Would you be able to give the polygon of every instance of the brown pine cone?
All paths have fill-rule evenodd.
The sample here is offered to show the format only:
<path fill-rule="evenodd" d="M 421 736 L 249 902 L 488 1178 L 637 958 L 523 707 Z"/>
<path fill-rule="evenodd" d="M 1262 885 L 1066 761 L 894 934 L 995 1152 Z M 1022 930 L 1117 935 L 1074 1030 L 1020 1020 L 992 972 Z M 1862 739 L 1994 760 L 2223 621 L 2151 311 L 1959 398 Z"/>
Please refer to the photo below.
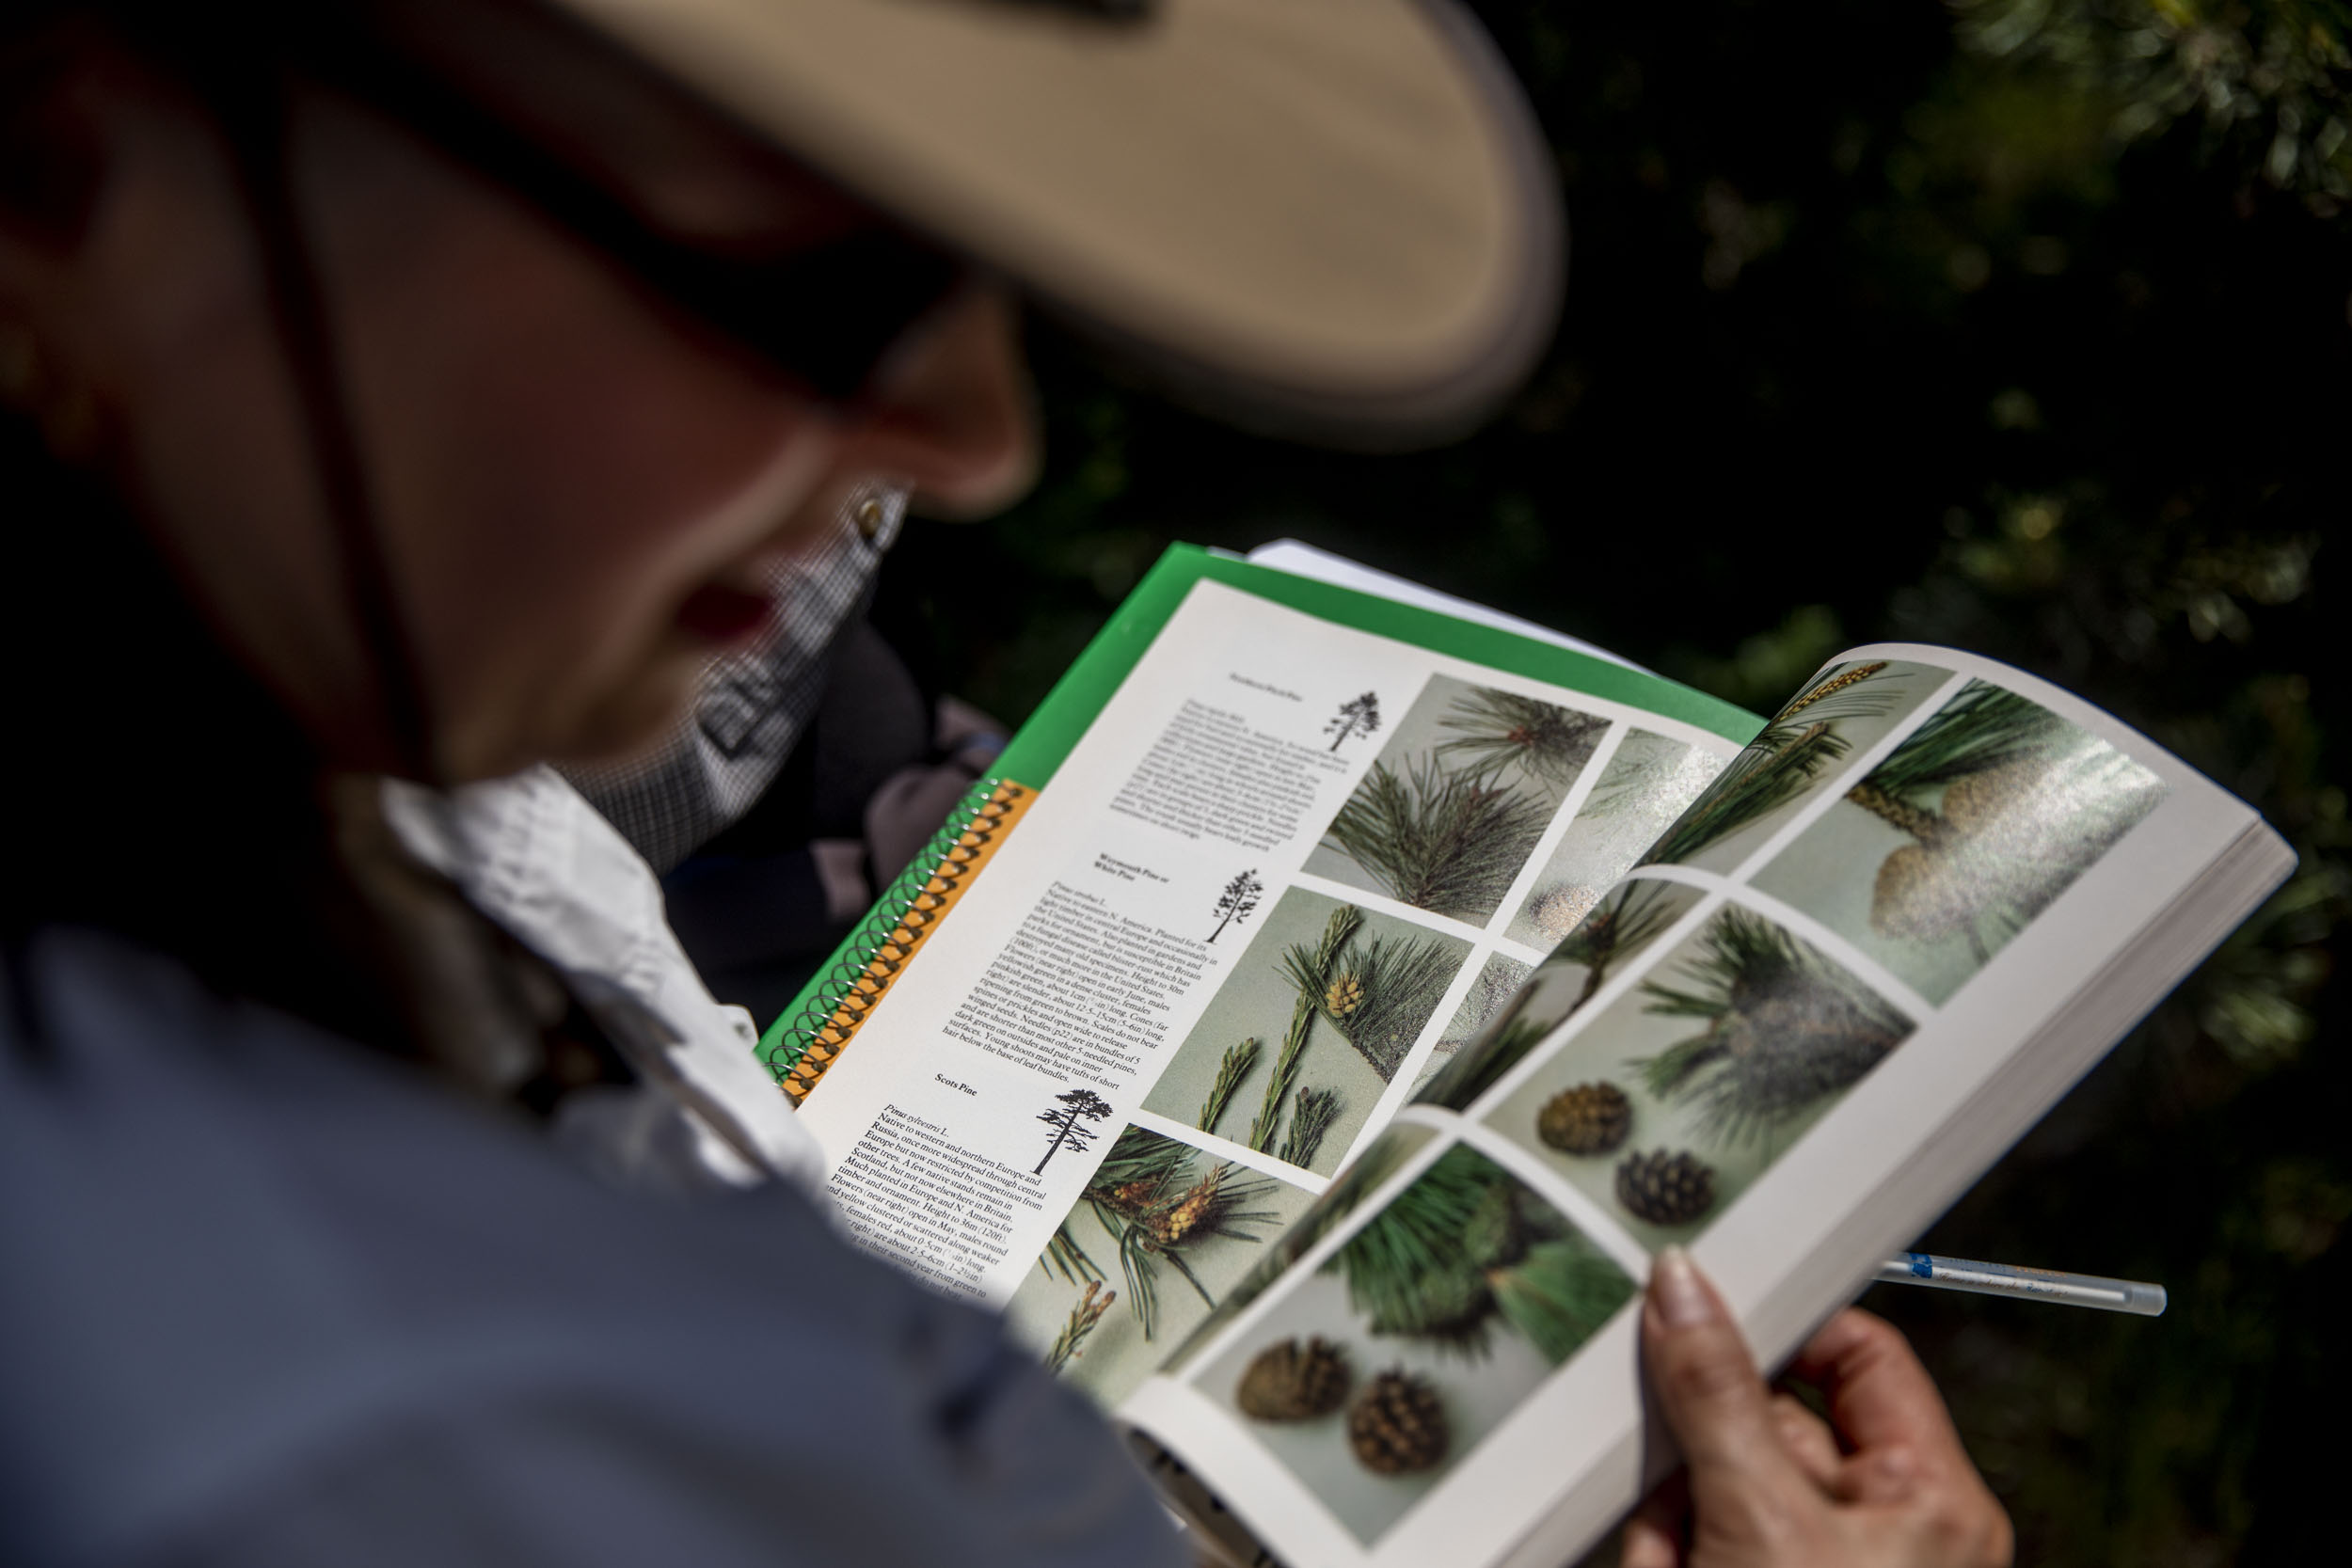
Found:
<path fill-rule="evenodd" d="M 1430 1470 L 1445 1459 L 1450 1442 L 1449 1429 L 1439 1397 L 1429 1382 L 1397 1369 L 1377 1375 L 1350 1410 L 1347 1424 L 1350 1446 L 1359 1462 L 1375 1472 L 1388 1476 Z"/>

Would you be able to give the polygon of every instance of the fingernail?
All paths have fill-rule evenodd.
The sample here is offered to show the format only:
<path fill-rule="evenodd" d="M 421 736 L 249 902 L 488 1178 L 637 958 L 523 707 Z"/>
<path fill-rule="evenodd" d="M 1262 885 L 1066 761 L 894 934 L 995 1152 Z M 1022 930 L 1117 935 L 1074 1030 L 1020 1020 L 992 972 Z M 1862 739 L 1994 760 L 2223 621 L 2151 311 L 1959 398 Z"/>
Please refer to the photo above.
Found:
<path fill-rule="evenodd" d="M 1714 1321 L 1718 1315 L 1716 1300 L 1700 1278 L 1689 1256 L 1681 1247 L 1671 1245 L 1661 1250 L 1654 1259 L 1649 1292 L 1667 1326 L 1677 1328 L 1692 1327 Z"/>

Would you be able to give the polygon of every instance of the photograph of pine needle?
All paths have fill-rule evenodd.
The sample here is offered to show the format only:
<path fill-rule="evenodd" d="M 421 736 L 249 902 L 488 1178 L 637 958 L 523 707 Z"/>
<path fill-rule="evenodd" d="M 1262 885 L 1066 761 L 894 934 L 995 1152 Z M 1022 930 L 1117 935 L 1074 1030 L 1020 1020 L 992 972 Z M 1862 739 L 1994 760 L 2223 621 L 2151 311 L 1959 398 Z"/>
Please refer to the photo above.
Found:
<path fill-rule="evenodd" d="M 1482 925 L 1493 914 L 1564 800 L 1609 731 L 1609 721 L 1596 715 L 1443 675 L 1425 686 L 1307 860 L 1306 870 L 1453 918 Z"/>
<path fill-rule="evenodd" d="M 2113 746 L 2012 691 L 1979 681 L 1963 688 L 1755 878 L 1757 886 L 1820 920 L 1931 1001 L 1941 1003 L 2012 940 L 2163 799 L 2164 783 Z"/>
<path fill-rule="evenodd" d="M 1726 760 L 1702 748 L 1635 728 L 1617 745 L 1504 933 L 1528 945 L 1549 949 L 1565 938 L 1723 768 Z"/>
<path fill-rule="evenodd" d="M 1855 753 L 1874 744 L 1950 678 L 1950 671 L 1898 661 L 1870 660 L 1835 664 L 1822 671 L 1758 733 L 1643 857 L 1643 863 L 1668 862 L 1727 873 L 1739 865 Z"/>
<path fill-rule="evenodd" d="M 1260 1250 L 1260 1255 L 1241 1279 L 1221 1293 L 1217 1307 L 1190 1334 L 1163 1368 L 1171 1376 L 1182 1372 L 1216 1335 L 1326 1236 L 1343 1227 L 1372 1193 L 1403 1169 L 1437 1134 L 1423 1124 L 1400 1121 L 1391 1123 L 1364 1148 L 1298 1218 Z"/>
<path fill-rule="evenodd" d="M 1258 1262 L 1266 1243 L 1307 1209 L 1311 1194 L 1132 1124 L 1124 1128 L 1007 1309 L 1013 1332 L 1060 1375 L 1108 1403 L 1140 1383 Z"/>
<path fill-rule="evenodd" d="M 1467 941 L 1295 887 L 1259 918 L 1247 949 L 1146 1098 L 1147 1110 L 1319 1175 L 1334 1172 L 1422 1034 L 1468 956 Z"/>
<path fill-rule="evenodd" d="M 1532 1189 L 1476 1149 L 1456 1143 L 1358 1227 L 1315 1274 L 1293 1278 L 1282 1299 L 1238 1341 L 1193 1375 L 1196 1386 L 1235 1410 L 1251 1433 L 1369 1544 L 1636 1296 L 1629 1273 Z"/>
<path fill-rule="evenodd" d="M 1638 879 L 1619 884 L 1534 971 L 1524 988 L 1493 1012 L 1486 1028 L 1419 1091 L 1418 1098 L 1456 1110 L 1466 1109 L 1592 999 L 1612 975 L 1625 972 L 1634 958 L 1661 938 L 1700 900 L 1701 891 L 1682 883 Z"/>
<path fill-rule="evenodd" d="M 1830 958 L 1764 915 L 1736 904 L 1724 906 L 1577 1029 L 1528 1078 L 1482 1117 L 1574 1182 L 1647 1248 L 1690 1239 L 1723 1212 L 1814 1123 L 1911 1035 L 1915 1022 Z"/>

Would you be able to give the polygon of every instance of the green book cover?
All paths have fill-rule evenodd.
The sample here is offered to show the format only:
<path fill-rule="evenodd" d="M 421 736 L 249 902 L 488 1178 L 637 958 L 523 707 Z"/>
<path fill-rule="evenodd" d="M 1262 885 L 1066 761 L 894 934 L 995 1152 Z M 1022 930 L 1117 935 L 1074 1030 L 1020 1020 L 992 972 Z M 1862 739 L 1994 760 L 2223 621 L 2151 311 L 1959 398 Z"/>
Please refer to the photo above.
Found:
<path fill-rule="evenodd" d="M 1763 721 L 1732 705 L 1640 670 L 1438 611 L 1210 552 L 1200 546 L 1176 544 L 1154 565 L 1008 745 L 991 775 L 977 784 L 931 845 L 927 845 L 763 1036 L 757 1051 L 771 1071 L 783 1080 L 880 953 L 887 953 L 898 922 L 996 791 L 1009 780 L 1031 792 L 1044 788 L 1198 582 L 1213 581 L 1317 618 L 1457 658 L 1679 720 L 1744 745 Z"/>

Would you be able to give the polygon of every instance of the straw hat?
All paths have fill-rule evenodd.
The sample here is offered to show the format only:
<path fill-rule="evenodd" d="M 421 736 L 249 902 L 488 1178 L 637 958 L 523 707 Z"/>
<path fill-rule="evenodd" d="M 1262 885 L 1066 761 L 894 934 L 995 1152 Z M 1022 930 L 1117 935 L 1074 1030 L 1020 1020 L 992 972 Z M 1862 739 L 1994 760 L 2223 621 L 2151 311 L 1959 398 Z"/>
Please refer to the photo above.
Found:
<path fill-rule="evenodd" d="M 1442 434 L 1474 419 L 1515 385 L 1545 344 L 1556 311 L 1563 241 L 1549 160 L 1525 103 L 1485 36 L 1447 0 L 553 0 L 553 7 L 612 39 L 878 205 L 1009 275 L 1048 304 L 1141 353 L 1184 388 L 1248 419 L 1327 436 L 1387 443 Z"/>

